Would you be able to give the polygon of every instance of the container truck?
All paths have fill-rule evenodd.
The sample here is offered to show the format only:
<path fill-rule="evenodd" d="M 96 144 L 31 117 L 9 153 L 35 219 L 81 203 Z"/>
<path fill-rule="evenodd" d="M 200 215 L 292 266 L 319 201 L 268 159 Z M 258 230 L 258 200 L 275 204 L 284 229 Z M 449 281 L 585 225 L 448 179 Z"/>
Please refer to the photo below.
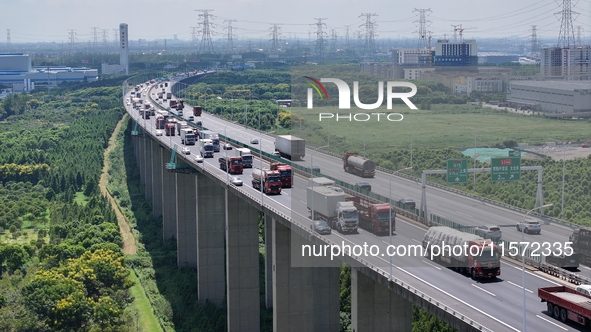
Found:
<path fill-rule="evenodd" d="M 337 229 L 340 233 L 349 232 L 357 232 L 359 223 L 357 208 L 354 206 L 353 202 L 347 202 L 345 199 L 346 194 L 336 191 L 324 186 L 307 187 L 307 207 L 313 219 L 326 221 L 332 229 Z"/>
<path fill-rule="evenodd" d="M 283 188 L 291 188 L 293 183 L 293 176 L 291 166 L 287 164 L 278 162 L 274 162 L 270 163 L 270 169 L 273 170 L 279 171 L 281 178 L 281 183 Z"/>
<path fill-rule="evenodd" d="M 242 157 L 243 163 L 243 167 L 246 168 L 252 168 L 253 166 L 253 158 L 250 150 L 246 148 L 239 148 L 235 149 L 237 155 Z"/>
<path fill-rule="evenodd" d="M 279 152 L 282 157 L 285 157 L 291 160 L 295 160 L 302 159 L 305 155 L 305 140 L 291 135 L 277 135 L 275 142 L 275 150 Z"/>
<path fill-rule="evenodd" d="M 309 186 L 318 186 L 331 187 L 335 186 L 335 182 L 334 181 L 324 177 L 316 177 L 318 178 L 313 178 L 309 180 Z"/>
<path fill-rule="evenodd" d="M 355 152 L 348 152 L 342 157 L 344 170 L 349 173 L 357 175 L 363 177 L 375 177 L 375 164 L 372 160 L 365 158 L 361 157 Z"/>
<path fill-rule="evenodd" d="M 165 124 L 165 128 L 164 126 L 166 136 L 175 136 L 175 123 L 171 122 L 169 122 Z"/>
<path fill-rule="evenodd" d="M 188 128 L 189 128 L 188 123 L 184 121 L 178 121 L 177 123 L 176 121 L 176 126 L 177 134 L 180 135 L 181 129 Z"/>
<path fill-rule="evenodd" d="M 181 140 L 182 144 L 189 145 L 195 145 L 196 137 L 194 133 L 192 128 L 182 128 L 180 132 Z"/>
<path fill-rule="evenodd" d="M 198 134 L 200 134 L 200 138 L 205 139 L 211 139 L 214 147 L 214 152 L 219 152 L 220 150 L 220 144 L 219 137 L 218 133 L 213 131 L 207 130 L 203 130 Z"/>
<path fill-rule="evenodd" d="M 182 99 L 178 99 L 176 106 L 177 111 L 180 111 L 184 109 L 184 100 Z"/>
<path fill-rule="evenodd" d="M 565 323 L 569 320 L 580 324 L 591 329 L 591 296 L 587 295 L 565 286 L 554 286 L 552 287 L 548 287 L 538 288 L 538 296 L 541 300 L 541 302 L 547 302 L 547 312 L 556 319 L 560 320 Z"/>
<path fill-rule="evenodd" d="M 166 97 L 169 101 L 172 97 L 172 93 L 171 92 L 167 92 L 166 95 Z"/>
<path fill-rule="evenodd" d="M 175 100 L 170 100 L 169 104 L 171 108 L 175 108 L 176 110 L 177 101 Z"/>
<path fill-rule="evenodd" d="M 242 158 L 239 156 L 231 156 L 227 157 L 222 157 L 218 159 L 218 160 L 220 164 L 220 169 L 227 171 L 232 174 L 242 174 L 243 172 Z"/>
<path fill-rule="evenodd" d="M 165 116 L 159 115 L 156 119 L 156 128 L 159 129 L 164 129 L 164 128 L 166 121 L 164 117 Z"/>
<path fill-rule="evenodd" d="M 500 263 L 500 254 L 497 246 L 489 239 L 485 239 L 474 234 L 466 233 L 444 226 L 436 226 L 430 228 L 426 233 L 422 242 L 422 246 L 431 259 L 440 261 L 460 272 L 471 275 L 473 279 L 482 278 L 495 278 L 501 274 Z"/>
<path fill-rule="evenodd" d="M 390 228 L 390 216 L 392 223 L 392 234 L 394 234 L 396 227 L 396 223 L 395 218 L 396 214 L 389 203 L 374 203 L 362 197 L 348 195 L 346 199 L 349 201 L 353 202 L 359 213 L 359 227 L 360 227 L 377 235 L 382 234 L 389 234 Z"/>
<path fill-rule="evenodd" d="M 212 157 L 214 156 L 214 152 L 213 145 L 212 141 L 209 139 L 201 139 L 199 140 L 200 152 L 201 156 L 205 158 Z"/>
<path fill-rule="evenodd" d="M 573 253 L 581 264 L 591 266 L 591 227 L 583 227 L 574 230 L 573 234 L 569 237 L 569 241 L 572 242 Z"/>
<path fill-rule="evenodd" d="M 193 106 L 193 115 L 196 116 L 201 116 L 202 112 L 202 107 L 200 106 Z"/>
<path fill-rule="evenodd" d="M 280 176 L 278 171 L 272 171 L 269 169 L 261 169 L 257 167 L 252 172 L 252 187 L 258 190 L 261 190 L 261 186 L 263 192 L 268 195 L 271 194 L 281 194 L 281 185 Z"/>

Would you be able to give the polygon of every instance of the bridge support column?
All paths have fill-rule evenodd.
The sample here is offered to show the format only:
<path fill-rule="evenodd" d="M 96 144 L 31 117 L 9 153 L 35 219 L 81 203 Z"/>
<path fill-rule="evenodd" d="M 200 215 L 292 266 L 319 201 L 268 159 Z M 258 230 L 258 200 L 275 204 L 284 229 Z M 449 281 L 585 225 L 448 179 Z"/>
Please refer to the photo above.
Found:
<path fill-rule="evenodd" d="M 164 163 L 162 160 L 163 149 L 155 140 L 152 144 L 152 168 L 153 172 L 152 185 L 152 209 L 154 218 L 157 218 L 162 215 L 162 201 L 163 199 L 162 194 L 163 186 L 162 188 L 163 173 Z"/>
<path fill-rule="evenodd" d="M 273 263 L 273 331 L 283 332 L 288 331 L 338 331 L 340 326 L 339 299 L 340 281 L 338 267 L 291 267 L 291 232 L 289 228 L 273 220 L 273 237 L 272 241 L 273 249 L 272 257 Z"/>
<path fill-rule="evenodd" d="M 235 331 L 239 332 L 246 331 L 260 331 L 260 303 L 259 266 L 258 209 L 239 197 L 231 193 L 226 188 L 225 193 L 227 201 L 226 236 L 227 306 L 227 323 L 229 332 Z"/>
<path fill-rule="evenodd" d="M 163 240 L 167 240 L 173 237 L 176 237 L 177 232 L 176 229 L 176 198 L 175 177 L 175 173 L 169 171 L 165 168 L 164 163 L 169 161 L 172 153 L 166 149 L 163 149 L 162 158 L 163 163 L 162 182 L 162 193 L 163 201 L 162 199 L 163 231 Z"/>
<path fill-rule="evenodd" d="M 195 202 L 197 196 L 196 187 L 196 175 L 190 174 L 176 173 L 176 217 L 177 259 L 177 265 L 180 267 L 197 267 L 197 208 Z"/>
<path fill-rule="evenodd" d="M 152 155 L 153 150 L 152 145 L 157 144 L 157 142 L 155 142 L 150 138 L 146 136 L 145 157 L 145 166 L 146 178 L 145 195 L 145 199 L 150 202 L 152 199 L 153 171 L 152 167 L 153 163 L 153 153 Z"/>
<path fill-rule="evenodd" d="M 139 155 L 140 181 L 140 185 L 145 185 L 146 181 L 146 160 L 145 156 L 146 152 L 146 142 L 147 138 L 145 137 L 141 137 L 140 136 L 138 145 L 139 147 Z"/>
<path fill-rule="evenodd" d="M 226 209 L 224 188 L 206 176 L 198 172 L 197 177 L 197 269 L 198 297 L 200 305 L 205 305 L 207 300 L 221 307 L 224 301 L 226 289 L 225 276 L 225 255 L 224 251 L 225 221 L 225 213 Z"/>
<path fill-rule="evenodd" d="M 274 220 L 269 215 L 265 215 L 265 231 L 264 235 L 265 247 L 265 307 L 268 309 L 273 307 L 273 265 L 272 254 L 273 248 L 272 243 L 272 234 L 273 224 Z"/>
<path fill-rule="evenodd" d="M 136 163 L 139 164 L 139 148 L 138 144 L 139 138 L 136 136 L 132 136 L 132 141 L 134 153 L 134 155 L 136 159 Z"/>
<path fill-rule="evenodd" d="M 412 306 L 410 302 L 396 294 L 380 284 L 369 278 L 361 272 L 354 268 L 351 268 L 351 314 L 352 331 L 356 332 L 391 331 L 412 331 Z"/>

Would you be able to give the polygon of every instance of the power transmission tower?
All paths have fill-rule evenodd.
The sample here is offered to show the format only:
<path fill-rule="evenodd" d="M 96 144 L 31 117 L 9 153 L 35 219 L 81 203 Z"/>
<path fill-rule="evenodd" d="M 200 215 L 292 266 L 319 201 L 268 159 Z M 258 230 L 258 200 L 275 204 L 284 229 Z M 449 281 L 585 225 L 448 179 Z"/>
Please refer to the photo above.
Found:
<path fill-rule="evenodd" d="M 202 28 L 201 30 L 202 38 L 199 53 L 204 54 L 202 53 L 213 54 L 214 52 L 213 43 L 210 35 L 215 34 L 211 29 L 216 27 L 213 21 L 216 17 L 209 13 L 214 10 L 194 10 L 200 12 L 199 17 L 202 21 L 198 24 Z"/>
<path fill-rule="evenodd" d="M 561 1 L 562 11 L 554 13 L 554 15 L 561 14 L 561 24 L 558 42 L 558 47 L 567 47 L 574 46 L 575 42 L 573 24 L 573 14 L 577 15 L 580 13 L 572 11 L 572 7 L 574 7 L 571 0 L 562 0 L 557 0 L 557 3 Z"/>
<path fill-rule="evenodd" d="M 102 43 L 104 48 L 107 48 L 108 44 L 107 31 L 109 30 L 105 29 L 101 29 L 102 33 Z"/>
<path fill-rule="evenodd" d="M 335 30 L 333 28 L 331 31 L 331 40 L 330 51 L 333 52 L 337 52 L 337 34 Z"/>
<path fill-rule="evenodd" d="M 5 30 L 7 31 L 7 36 L 6 34 L 7 42 L 7 47 L 10 47 L 11 46 L 11 42 L 10 29 Z"/>
<path fill-rule="evenodd" d="M 279 43 L 280 38 L 280 34 L 279 30 L 282 28 L 277 26 L 279 25 L 277 24 L 273 24 L 273 27 L 269 28 L 271 29 L 271 33 L 269 35 L 271 38 L 272 45 L 271 46 L 271 53 L 277 53 L 277 52 L 280 47 L 280 41 Z"/>
<path fill-rule="evenodd" d="M 74 29 L 70 29 L 68 35 L 69 33 L 70 45 L 70 50 L 72 53 L 74 45 L 76 37 L 75 38 L 76 33 Z"/>
<path fill-rule="evenodd" d="M 344 27 L 346 28 L 345 41 L 346 47 L 349 48 L 350 46 L 349 27 L 352 25 L 348 25 Z"/>
<path fill-rule="evenodd" d="M 226 53 L 233 53 L 234 51 L 233 38 L 233 30 L 237 28 L 232 26 L 232 22 L 237 22 L 237 20 L 225 20 L 224 23 L 227 23 L 227 27 L 222 28 L 227 31 L 227 38 Z"/>
<path fill-rule="evenodd" d="M 96 48 L 97 48 L 98 42 L 98 37 L 97 30 L 100 28 L 96 27 L 94 27 L 92 28 L 93 38 L 93 47 Z"/>
<path fill-rule="evenodd" d="M 538 51 L 539 52 L 537 36 L 537 25 L 531 25 L 532 29 L 531 28 L 532 34 L 531 32 L 530 49 L 530 57 L 534 58 Z"/>
<path fill-rule="evenodd" d="M 318 58 L 322 58 L 322 56 L 325 40 L 326 32 L 322 31 L 324 30 L 322 29 L 326 27 L 326 24 L 321 21 L 326 20 L 328 19 L 326 18 L 315 18 L 317 21 L 316 25 L 317 29 L 316 36 L 316 46 L 315 51 Z"/>
<path fill-rule="evenodd" d="M 581 38 L 581 34 L 582 26 L 578 26 L 576 27 L 577 29 L 577 45 L 581 46 L 582 45 Z"/>
<path fill-rule="evenodd" d="M 415 24 L 418 23 L 419 30 L 417 31 L 418 35 L 418 48 L 423 48 L 427 46 L 427 29 L 426 31 L 427 26 L 431 24 L 432 22 L 428 20 L 426 20 L 426 13 L 429 14 L 432 12 L 430 9 L 418 9 L 414 8 L 413 13 L 419 12 L 419 19 L 418 21 L 414 21 Z"/>
<path fill-rule="evenodd" d="M 365 23 L 359 26 L 365 28 L 365 46 L 364 44 L 365 52 L 365 57 L 370 58 L 374 58 L 376 53 L 375 46 L 375 37 L 378 37 L 375 33 L 376 24 L 372 17 L 379 16 L 374 13 L 362 13 L 359 17 L 365 17 Z"/>
<path fill-rule="evenodd" d="M 193 47 L 194 45 L 196 48 L 197 32 L 197 28 L 199 27 L 190 27 L 191 29 L 191 39 L 193 43 Z"/>
<path fill-rule="evenodd" d="M 427 46 L 430 50 L 431 48 L 431 41 L 433 36 L 432 35 L 432 31 L 427 31 L 428 35 L 427 38 L 428 42 L 428 46 Z"/>

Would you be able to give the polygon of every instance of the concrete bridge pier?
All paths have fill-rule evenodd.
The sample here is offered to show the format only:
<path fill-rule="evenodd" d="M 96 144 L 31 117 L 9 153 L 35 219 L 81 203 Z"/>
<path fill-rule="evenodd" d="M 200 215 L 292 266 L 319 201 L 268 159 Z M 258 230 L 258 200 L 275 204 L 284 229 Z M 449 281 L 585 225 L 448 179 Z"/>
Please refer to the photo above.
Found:
<path fill-rule="evenodd" d="M 197 267 L 197 208 L 195 201 L 197 194 L 197 176 L 193 174 L 177 173 L 172 173 L 175 175 L 176 191 L 176 228 L 177 250 L 177 265 L 180 267 Z"/>
<path fill-rule="evenodd" d="M 265 248 L 265 308 L 270 309 L 273 305 L 273 261 L 272 257 L 273 245 L 272 247 L 273 239 L 272 233 L 274 220 L 269 214 L 265 215 L 264 224 L 265 230 L 264 234 Z"/>
<path fill-rule="evenodd" d="M 142 136 L 138 138 L 139 157 L 140 179 L 140 185 L 145 185 L 146 181 L 146 168 L 145 170 L 146 164 L 146 155 L 145 157 L 146 151 L 146 141 L 148 138 Z"/>
<path fill-rule="evenodd" d="M 353 332 L 405 331 L 412 332 L 412 307 L 411 303 L 365 275 L 355 268 L 351 268 L 351 320 Z"/>
<path fill-rule="evenodd" d="M 153 161 L 153 150 L 152 146 L 159 143 L 153 141 L 150 137 L 145 137 L 145 141 L 144 152 L 145 159 L 144 166 L 146 183 L 145 188 L 145 198 L 147 201 L 151 201 L 153 192 L 152 191 L 152 186 L 154 182 L 153 179 L 153 167 L 152 169 Z"/>
<path fill-rule="evenodd" d="M 273 250 L 272 254 L 273 268 L 273 330 L 278 332 L 321 331 L 338 331 L 340 324 L 339 300 L 340 280 L 338 267 L 292 267 L 292 258 L 298 261 L 298 257 L 292 256 L 292 239 L 291 230 L 279 222 L 273 220 L 272 224 L 273 232 L 272 244 Z"/>
<path fill-rule="evenodd" d="M 163 187 L 162 186 L 163 173 L 164 163 L 162 160 L 162 157 L 164 148 L 160 146 L 158 142 L 154 141 L 152 143 L 152 208 L 154 218 L 159 218 L 162 214 L 162 205 L 163 201 L 162 192 Z"/>
<path fill-rule="evenodd" d="M 163 149 L 162 154 L 163 167 L 162 176 L 162 205 L 163 227 L 163 241 L 177 236 L 176 221 L 176 182 L 175 173 L 168 171 L 164 164 L 170 161 L 171 153 L 168 149 Z"/>

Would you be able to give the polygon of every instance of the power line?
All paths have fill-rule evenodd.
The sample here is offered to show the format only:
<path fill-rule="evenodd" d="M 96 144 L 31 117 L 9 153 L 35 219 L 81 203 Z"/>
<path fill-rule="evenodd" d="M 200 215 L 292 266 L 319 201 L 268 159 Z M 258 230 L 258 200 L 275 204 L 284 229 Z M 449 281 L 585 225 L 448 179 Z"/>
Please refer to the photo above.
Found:
<path fill-rule="evenodd" d="M 279 25 L 277 24 L 273 24 L 273 27 L 269 28 L 271 29 L 271 33 L 269 35 L 271 38 L 272 45 L 271 46 L 271 52 L 273 53 L 277 53 L 277 52 L 280 47 L 280 41 L 279 43 L 280 38 L 280 34 L 279 30 L 282 28 L 277 26 Z"/>

